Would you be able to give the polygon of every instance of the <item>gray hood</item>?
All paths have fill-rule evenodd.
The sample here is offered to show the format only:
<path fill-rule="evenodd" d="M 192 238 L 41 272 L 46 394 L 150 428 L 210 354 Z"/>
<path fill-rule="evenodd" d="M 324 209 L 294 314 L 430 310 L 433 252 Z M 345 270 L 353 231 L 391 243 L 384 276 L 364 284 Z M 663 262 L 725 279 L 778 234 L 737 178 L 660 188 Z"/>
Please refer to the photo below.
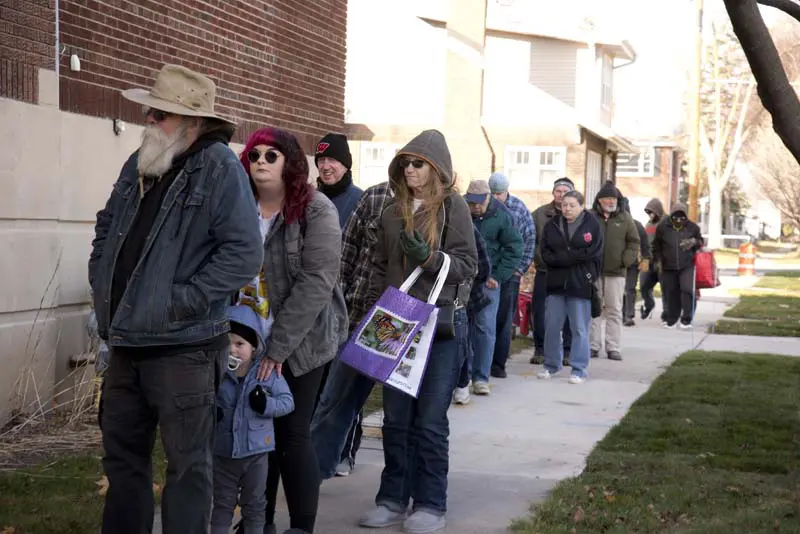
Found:
<path fill-rule="evenodd" d="M 651 211 L 657 215 L 658 219 L 661 219 L 664 215 L 664 208 L 662 202 L 657 198 L 652 198 L 644 208 Z"/>
<path fill-rule="evenodd" d="M 437 130 L 431 129 L 422 132 L 414 138 L 404 147 L 399 151 L 389 165 L 389 176 L 393 187 L 403 175 L 402 171 L 397 163 L 402 156 L 413 156 L 425 160 L 436 169 L 442 181 L 446 187 L 453 187 L 453 169 L 450 152 L 444 135 Z"/>
<path fill-rule="evenodd" d="M 678 212 L 683 212 L 688 218 L 688 213 L 689 213 L 686 205 L 680 202 L 675 202 L 672 206 L 670 213 L 671 216 L 676 214 Z"/>

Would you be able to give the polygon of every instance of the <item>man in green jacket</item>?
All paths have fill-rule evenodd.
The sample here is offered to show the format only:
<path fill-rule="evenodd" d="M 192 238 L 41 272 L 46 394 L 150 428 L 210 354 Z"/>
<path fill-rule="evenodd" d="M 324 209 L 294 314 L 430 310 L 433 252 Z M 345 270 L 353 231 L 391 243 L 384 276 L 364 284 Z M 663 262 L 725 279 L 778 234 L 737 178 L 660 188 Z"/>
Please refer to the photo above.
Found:
<path fill-rule="evenodd" d="M 605 347 L 607 358 L 618 361 L 622 359 L 620 348 L 622 329 L 623 301 L 625 290 L 625 281 L 628 268 L 638 262 L 641 240 L 631 215 L 625 212 L 619 191 L 613 183 L 608 180 L 598 193 L 594 203 L 593 210 L 604 229 L 604 251 L 602 276 L 597 285 L 604 308 L 603 315 L 592 319 L 590 332 L 591 354 L 593 358 L 597 358 L 603 347 L 603 319 L 606 319 Z"/>
<path fill-rule="evenodd" d="M 470 184 L 465 197 L 472 213 L 473 223 L 485 241 L 487 254 L 492 264 L 491 275 L 486 284 L 489 304 L 477 312 L 472 332 L 473 359 L 472 366 L 473 392 L 477 395 L 490 395 L 489 380 L 496 339 L 496 322 L 500 298 L 500 286 L 511 278 L 518 267 L 523 255 L 523 244 L 521 235 L 515 227 L 513 217 L 508 209 L 491 195 L 487 180 L 474 180 Z"/>

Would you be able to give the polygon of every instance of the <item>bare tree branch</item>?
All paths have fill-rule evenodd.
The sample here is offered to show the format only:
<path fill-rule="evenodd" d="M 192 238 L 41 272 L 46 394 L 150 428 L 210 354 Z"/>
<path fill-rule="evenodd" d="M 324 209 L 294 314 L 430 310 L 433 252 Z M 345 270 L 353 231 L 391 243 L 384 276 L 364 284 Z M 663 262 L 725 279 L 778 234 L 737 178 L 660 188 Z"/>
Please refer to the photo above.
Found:
<path fill-rule="evenodd" d="M 772 115 L 774 129 L 796 160 L 800 163 L 800 107 L 800 103 L 794 89 L 790 84 L 774 42 L 759 10 L 757 0 L 724 0 L 734 32 L 739 40 L 758 85 L 758 94 L 765 108 Z M 787 0 L 759 0 L 763 4 L 775 7 L 800 20 L 800 6 Z"/>

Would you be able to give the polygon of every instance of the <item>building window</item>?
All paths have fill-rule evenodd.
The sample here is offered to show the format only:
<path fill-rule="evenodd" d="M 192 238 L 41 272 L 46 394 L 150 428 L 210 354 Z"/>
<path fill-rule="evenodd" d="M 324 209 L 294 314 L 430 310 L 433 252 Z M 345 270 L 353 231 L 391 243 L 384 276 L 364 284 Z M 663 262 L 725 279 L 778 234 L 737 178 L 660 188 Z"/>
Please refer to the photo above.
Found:
<path fill-rule="evenodd" d="M 639 153 L 619 153 L 617 156 L 617 176 L 653 177 L 657 175 L 659 169 L 656 163 L 655 153 L 655 149 L 647 149 Z"/>
<path fill-rule="evenodd" d="M 391 161 L 400 148 L 400 145 L 387 143 L 383 143 L 363 142 L 361 148 L 361 158 L 359 166 L 359 174 L 358 179 L 359 185 L 363 188 L 369 187 L 388 180 L 388 168 Z"/>
<path fill-rule="evenodd" d="M 505 151 L 505 172 L 515 189 L 522 190 L 551 190 L 553 181 L 566 174 L 566 147 L 542 147 L 508 146 Z"/>
<path fill-rule="evenodd" d="M 601 101 L 603 108 L 611 108 L 613 98 L 613 61 L 611 57 L 607 55 L 603 55 L 602 62 L 602 80 Z"/>

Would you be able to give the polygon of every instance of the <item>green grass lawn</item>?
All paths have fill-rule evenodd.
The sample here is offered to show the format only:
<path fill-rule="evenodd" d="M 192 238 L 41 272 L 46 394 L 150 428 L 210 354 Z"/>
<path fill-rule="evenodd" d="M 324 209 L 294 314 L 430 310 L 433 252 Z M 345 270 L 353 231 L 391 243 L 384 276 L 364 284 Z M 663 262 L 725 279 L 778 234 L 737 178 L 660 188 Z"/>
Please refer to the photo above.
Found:
<path fill-rule="evenodd" d="M 515 522 L 514 531 L 527 534 L 603 533 L 608 534 L 733 534 L 800 533 L 800 477 L 798 473 L 800 453 L 800 358 L 721 352 L 692 351 L 681 356 L 632 407 L 620 424 L 613 428 L 588 457 L 585 471 L 578 477 L 561 482 L 545 502 L 532 508 L 531 517 Z"/>
<path fill-rule="evenodd" d="M 736 305 L 724 313 L 724 318 L 717 321 L 710 330 L 719 334 L 796 337 L 800 337 L 800 296 L 786 296 L 773 294 L 759 295 L 753 295 L 743 294 Z M 779 280 L 791 280 L 791 279 L 775 277 Z"/>
<path fill-rule="evenodd" d="M 107 487 L 101 463 L 101 451 L 95 450 L 77 456 L 62 458 L 54 458 L 40 465 L 20 470 L 0 472 L 0 533 L 8 532 L 10 526 L 12 534 L 83 534 L 99 532 L 105 491 Z M 156 500 L 160 500 L 160 490 L 163 485 L 166 461 L 159 443 L 154 453 L 154 490 Z"/>
<path fill-rule="evenodd" d="M 755 287 L 762 288 L 767 288 L 782 291 L 800 292 L 800 272 L 796 271 L 774 271 L 761 277 L 755 285 Z"/>

